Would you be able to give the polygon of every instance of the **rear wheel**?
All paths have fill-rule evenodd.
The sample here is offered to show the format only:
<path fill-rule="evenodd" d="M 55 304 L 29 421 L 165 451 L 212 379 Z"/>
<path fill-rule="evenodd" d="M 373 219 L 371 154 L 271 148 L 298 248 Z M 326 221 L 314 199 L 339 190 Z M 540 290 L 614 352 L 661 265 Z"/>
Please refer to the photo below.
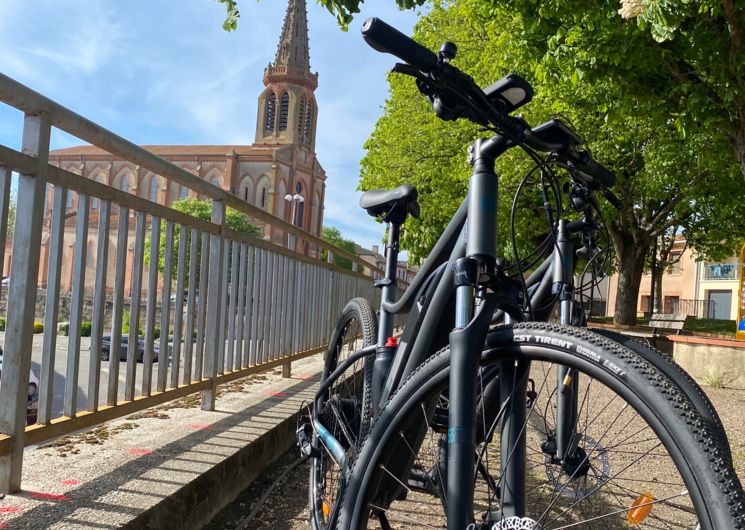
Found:
<path fill-rule="evenodd" d="M 480 421 L 474 457 L 476 487 L 473 502 L 473 527 L 480 530 L 585 528 L 594 529 L 647 528 L 742 529 L 745 513 L 743 492 L 719 442 L 690 401 L 666 376 L 634 353 L 585 330 L 532 322 L 491 332 L 481 362 L 481 374 L 500 365 L 500 388 L 515 387 L 512 393 L 501 392 L 494 421 Z M 432 427 L 433 416 L 448 381 L 450 356 L 447 347 L 419 367 L 392 397 L 372 426 L 352 469 L 341 502 L 338 528 L 445 528 L 447 496 L 442 473 L 443 450 Z M 558 460 L 551 441 L 555 428 L 557 366 L 568 366 L 579 379 L 577 428 L 572 459 Z M 525 421 L 513 426 L 523 442 L 513 446 L 501 444 L 511 403 L 524 404 Z M 412 470 L 428 470 L 429 487 L 413 488 L 408 480 Z M 517 465 L 525 484 L 508 480 L 502 471 Z"/>
<path fill-rule="evenodd" d="M 333 382 L 327 393 L 316 400 L 317 410 L 313 411 L 314 418 L 341 443 L 346 454 L 351 458 L 367 434 L 371 416 L 370 396 L 374 355 L 369 355 L 355 362 Z M 326 381 L 341 363 L 356 351 L 377 342 L 377 322 L 374 310 L 369 301 L 363 298 L 354 298 L 346 305 L 335 325 L 324 362 L 322 381 Z M 324 445 L 318 433 L 313 432 L 310 468 L 310 515 L 311 527 L 315 530 L 328 529 L 328 521 L 338 498 L 341 486 L 342 472 L 330 449 Z"/>

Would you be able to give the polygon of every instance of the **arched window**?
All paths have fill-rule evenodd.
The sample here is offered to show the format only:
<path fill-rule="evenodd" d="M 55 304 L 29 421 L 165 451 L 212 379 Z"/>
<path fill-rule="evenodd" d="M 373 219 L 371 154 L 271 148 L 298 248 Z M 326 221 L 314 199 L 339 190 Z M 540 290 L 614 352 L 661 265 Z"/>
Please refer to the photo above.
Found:
<path fill-rule="evenodd" d="M 149 200 L 152 202 L 158 202 L 158 181 L 156 175 L 152 175 L 150 180 L 149 193 Z"/>
<path fill-rule="evenodd" d="M 188 189 L 186 186 L 182 186 L 180 192 L 180 199 L 187 199 L 188 197 Z"/>
<path fill-rule="evenodd" d="M 293 220 L 293 224 L 299 227 L 303 228 L 304 210 L 305 201 L 298 201 L 295 211 L 295 217 Z M 302 184 L 299 180 L 296 184 L 295 192 L 301 196 L 306 200 L 305 195 L 303 192 L 303 188 Z"/>
<path fill-rule="evenodd" d="M 314 106 L 312 101 L 309 101 L 306 108 L 304 119 L 303 134 L 302 136 L 305 143 L 310 144 L 311 141 L 312 127 Z"/>
<path fill-rule="evenodd" d="M 98 210 L 99 204 L 99 199 L 95 197 L 91 197 L 91 209 L 94 210 Z M 95 177 L 95 181 L 101 183 L 102 183 L 104 179 L 103 175 L 100 174 Z"/>
<path fill-rule="evenodd" d="M 300 100 L 298 111 L 297 131 L 298 139 L 302 140 L 304 125 L 305 114 L 306 104 L 306 99 L 304 95 Z"/>
<path fill-rule="evenodd" d="M 268 190 L 270 182 L 266 176 L 263 176 L 257 184 L 256 191 L 256 197 L 255 204 L 263 209 L 267 209 L 268 203 Z"/>
<path fill-rule="evenodd" d="M 121 191 L 126 192 L 128 192 L 129 186 L 129 180 L 127 175 L 123 173 L 120 177 L 120 187 Z"/>
<path fill-rule="evenodd" d="M 247 175 L 242 178 L 240 185 L 238 194 L 245 202 L 253 202 L 253 189 L 252 182 L 249 176 Z"/>
<path fill-rule="evenodd" d="M 287 128 L 289 105 L 289 92 L 284 92 L 281 97 L 280 102 L 279 124 L 278 131 L 285 131 Z"/>
<path fill-rule="evenodd" d="M 273 132 L 275 127 L 276 103 L 276 96 L 273 92 L 267 97 L 265 109 L 265 113 L 264 130 L 268 132 Z"/>

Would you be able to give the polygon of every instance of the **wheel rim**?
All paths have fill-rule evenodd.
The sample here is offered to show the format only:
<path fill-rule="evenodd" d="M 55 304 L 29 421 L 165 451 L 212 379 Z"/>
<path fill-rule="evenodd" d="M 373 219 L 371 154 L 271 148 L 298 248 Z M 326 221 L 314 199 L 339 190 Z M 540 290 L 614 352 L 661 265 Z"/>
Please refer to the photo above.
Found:
<path fill-rule="evenodd" d="M 549 405 L 556 383 L 555 365 L 537 360 L 531 368 L 530 376 L 535 382 L 537 394 L 524 426 L 528 451 L 526 466 L 528 493 L 527 521 L 533 521 L 534 529 L 580 528 L 613 529 L 620 528 L 696 528 L 698 524 L 692 500 L 687 491 L 683 477 L 676 469 L 660 438 L 636 410 L 625 402 L 622 396 L 587 374 L 582 375 L 579 395 L 578 446 L 582 448 L 590 465 L 586 472 L 570 474 L 541 447 L 556 422 Z M 438 497 L 436 487 L 424 492 L 415 490 L 401 480 L 401 459 L 381 460 L 380 470 L 371 483 L 385 485 L 384 489 L 398 488 L 407 499 L 392 502 L 379 494 L 368 506 L 373 520 L 381 511 L 392 528 L 445 528 L 443 499 Z M 474 502 L 474 520 L 485 528 L 514 528 L 509 524 L 526 524 L 521 517 L 513 518 L 500 512 L 500 453 L 498 443 L 500 432 L 497 428 L 492 442 L 477 448 L 482 455 Z M 423 441 L 412 435 L 424 421 L 431 422 L 423 400 L 407 409 L 407 416 L 419 415 L 418 419 L 390 434 L 388 440 L 398 437 L 393 450 L 387 442 L 385 452 L 415 453 L 415 465 L 436 472 L 435 463 L 439 460 L 437 438 L 430 427 Z"/>

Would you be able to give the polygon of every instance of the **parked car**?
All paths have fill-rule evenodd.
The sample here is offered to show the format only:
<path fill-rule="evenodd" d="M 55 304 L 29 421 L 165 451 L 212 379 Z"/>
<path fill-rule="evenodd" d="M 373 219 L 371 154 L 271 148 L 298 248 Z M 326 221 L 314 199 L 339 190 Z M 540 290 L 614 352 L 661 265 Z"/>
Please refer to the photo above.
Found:
<path fill-rule="evenodd" d="M 32 425 L 37 422 L 38 412 L 38 403 L 39 395 L 38 397 L 39 382 L 38 378 L 31 368 L 29 376 L 28 398 L 27 403 L 27 418 L 26 425 Z M 3 359 L 3 351 L 1 346 L 0 348 L 0 379 L 2 375 Z"/>
<path fill-rule="evenodd" d="M 178 298 L 177 293 L 174 292 L 171 296 L 170 299 L 171 305 L 175 305 L 177 301 Z M 183 295 L 183 303 L 185 307 L 188 303 L 188 298 L 189 294 L 187 290 L 184 290 Z M 198 303 L 199 299 L 199 293 L 195 291 L 195 303 Z"/>
<path fill-rule="evenodd" d="M 102 361 L 107 361 L 110 359 L 111 343 L 111 335 L 104 335 L 102 339 L 102 343 L 100 355 Z M 128 334 L 123 334 L 121 338 L 120 353 L 120 361 L 126 361 L 127 357 L 129 344 L 128 341 L 129 337 Z M 137 362 L 143 362 L 144 350 L 144 337 L 140 336 L 138 338 L 138 354 L 136 358 Z M 158 362 L 159 348 L 157 344 L 153 344 L 153 362 Z"/>

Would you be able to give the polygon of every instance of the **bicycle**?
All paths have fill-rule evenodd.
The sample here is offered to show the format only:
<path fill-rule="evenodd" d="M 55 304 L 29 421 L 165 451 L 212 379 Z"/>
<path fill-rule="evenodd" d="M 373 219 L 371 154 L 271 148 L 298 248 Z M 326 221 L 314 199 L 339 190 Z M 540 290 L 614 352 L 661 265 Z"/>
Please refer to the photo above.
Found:
<path fill-rule="evenodd" d="M 508 115 L 531 97 L 530 85 L 513 75 L 481 91 L 470 78 L 450 64 L 456 49 L 448 44 L 436 55 L 375 18 L 363 25 L 365 38 L 375 49 L 392 53 L 409 63 L 395 69 L 413 76 L 440 118 L 468 118 L 498 134 L 487 140 L 476 140 L 471 154 L 473 169 L 468 195 L 408 290 L 394 303 L 392 277 L 385 278 L 376 344 L 368 325 L 348 337 L 362 340 L 362 349 L 340 347 L 345 341 L 334 342 L 329 350 L 336 362 L 329 363 L 314 408 L 319 412 L 298 430 L 301 441 L 316 463 L 316 476 L 325 481 L 329 471 L 337 470 L 329 484 L 311 484 L 312 525 L 316 528 L 361 528 L 373 514 L 384 528 L 390 528 L 391 507 L 403 497 L 416 495 L 407 484 L 413 468 L 428 469 L 427 464 L 414 464 L 425 436 L 439 430 L 448 432 L 446 452 L 430 440 L 431 458 L 447 457 L 447 478 L 431 489 L 440 493 L 439 509 L 444 511 L 436 525 L 447 522 L 448 528 L 543 528 L 558 506 L 565 509 L 556 520 L 564 521 L 602 496 L 594 494 L 601 490 L 632 500 L 602 517 L 625 518 L 638 526 L 648 520 L 657 521 L 674 511 L 692 528 L 740 528 L 743 510 L 742 491 L 716 438 L 707 447 L 696 443 L 697 437 L 712 438 L 712 432 L 682 392 L 661 372 L 628 350 L 583 330 L 538 323 L 518 323 L 489 330 L 497 308 L 518 322 L 523 319 L 520 292 L 497 265 L 495 217 L 497 182 L 493 161 L 511 147 L 520 146 L 541 163 L 536 151 L 553 152 L 574 169 L 574 177 L 609 198 L 614 176 L 580 150 L 574 133 L 555 119 L 532 130 L 525 121 Z M 621 444 L 642 443 L 636 436 L 643 433 L 671 454 L 644 453 L 658 464 L 661 457 L 675 476 L 664 481 L 664 494 L 612 489 L 610 475 L 601 473 L 568 507 L 565 502 L 566 483 L 551 484 L 549 500 L 526 499 L 527 463 L 528 426 L 540 401 L 550 407 L 556 387 L 556 364 L 582 374 L 586 387 L 571 392 L 581 414 L 592 387 L 593 396 L 613 395 L 601 414 L 620 396 L 621 414 L 636 409 L 624 426 L 642 427 Z M 370 213 L 401 221 L 417 211 L 415 190 L 403 188 L 364 197 L 362 203 Z M 564 471 L 569 478 L 584 476 L 599 463 L 604 470 L 610 446 L 600 436 L 590 437 L 600 415 L 583 426 L 584 456 Z M 394 355 L 382 342 L 391 336 L 393 314 L 409 310 L 406 327 Z M 478 398 L 483 412 L 496 402 L 496 409 L 480 422 L 481 436 L 473 436 Z M 495 480 L 489 468 L 490 445 L 496 439 L 500 473 Z M 437 418 L 438 404 L 447 395 L 449 418 Z M 329 410 L 337 427 L 330 431 L 319 418 Z M 387 258 L 395 254 L 397 240 L 390 231 Z M 544 382 L 535 389 L 535 367 L 543 368 Z M 356 362 L 368 365 L 359 376 L 352 368 Z M 369 319 L 356 309 L 350 322 Z M 484 483 L 480 490 L 473 485 L 479 477 Z M 362 418 L 374 410 L 375 420 Z M 532 513 L 543 504 L 544 514 Z M 371 354 L 377 354 L 370 371 Z"/>

